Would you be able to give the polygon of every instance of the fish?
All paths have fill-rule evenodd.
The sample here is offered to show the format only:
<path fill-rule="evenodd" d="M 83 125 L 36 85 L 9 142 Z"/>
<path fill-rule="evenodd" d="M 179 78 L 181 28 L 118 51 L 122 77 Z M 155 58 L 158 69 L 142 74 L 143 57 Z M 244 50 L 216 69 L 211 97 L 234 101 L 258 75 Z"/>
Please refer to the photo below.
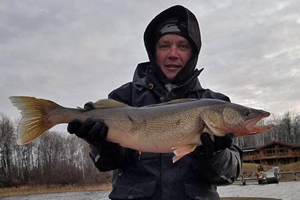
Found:
<path fill-rule="evenodd" d="M 18 139 L 17 143 L 20 145 L 28 144 L 53 127 L 59 124 L 68 123 L 75 119 L 83 121 L 89 118 L 94 119 L 101 119 L 108 127 L 107 141 L 119 144 L 121 146 L 143 152 L 162 153 L 174 153 L 173 162 L 176 162 L 184 156 L 194 151 L 196 147 L 202 145 L 200 138 L 201 133 L 205 132 L 209 133 L 211 137 L 216 136 L 221 137 L 231 133 L 235 136 L 255 135 L 269 130 L 275 126 L 272 124 L 264 125 L 258 122 L 271 115 L 266 111 L 252 108 L 221 100 L 213 99 L 178 99 L 168 102 L 140 107 L 132 107 L 112 99 L 103 99 L 96 101 L 93 105 L 95 109 L 89 110 L 85 110 L 81 108 L 67 108 L 49 100 L 26 96 L 11 96 L 9 98 L 12 103 L 21 113 L 22 117 L 18 129 Z"/>

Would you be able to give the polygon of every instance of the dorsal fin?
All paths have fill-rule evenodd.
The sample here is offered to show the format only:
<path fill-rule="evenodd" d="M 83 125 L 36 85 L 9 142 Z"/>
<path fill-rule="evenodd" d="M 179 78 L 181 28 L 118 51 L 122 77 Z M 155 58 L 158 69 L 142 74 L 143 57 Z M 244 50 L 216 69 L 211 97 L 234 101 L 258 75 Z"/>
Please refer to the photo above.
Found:
<path fill-rule="evenodd" d="M 96 109 L 114 108 L 127 107 L 129 106 L 121 102 L 111 99 L 101 99 L 97 101 L 93 104 Z"/>
<path fill-rule="evenodd" d="M 187 102 L 196 101 L 199 99 L 191 98 L 183 98 L 179 99 L 175 99 L 165 103 L 174 104 Z"/>
<path fill-rule="evenodd" d="M 187 98 L 184 98 L 180 99 L 175 99 L 167 102 L 156 104 L 149 105 L 146 107 L 153 107 L 160 106 L 169 105 L 182 103 L 187 102 L 197 101 L 198 99 Z"/>

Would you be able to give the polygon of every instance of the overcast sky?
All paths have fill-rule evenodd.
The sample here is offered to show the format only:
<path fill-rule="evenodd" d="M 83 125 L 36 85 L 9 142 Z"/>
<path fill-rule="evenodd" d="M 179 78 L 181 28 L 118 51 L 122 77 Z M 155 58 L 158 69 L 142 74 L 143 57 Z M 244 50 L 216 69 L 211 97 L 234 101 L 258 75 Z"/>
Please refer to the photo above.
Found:
<path fill-rule="evenodd" d="M 287 111 L 300 113 L 300 0 L 223 0 L 203 0 L 183 1 L 167 0 L 162 1 L 154 0 L 128 0 L 124 1 L 102 0 L 84 0 L 80 1 L 68 0 L 0 0 L 0 112 L 13 119 L 19 117 L 20 113 L 9 101 L 8 96 L 25 95 L 52 100 L 64 106 L 70 107 L 83 106 L 85 102 L 106 98 L 108 93 L 123 84 L 132 80 L 134 71 L 137 64 L 148 60 L 143 41 L 143 34 L 146 27 L 153 17 L 163 10 L 175 4 L 180 4 L 187 7 L 197 16 L 200 26 L 203 44 L 197 67 L 205 69 L 199 77 L 203 87 L 228 95 L 233 102 L 252 107 L 264 109 L 279 116 Z"/>

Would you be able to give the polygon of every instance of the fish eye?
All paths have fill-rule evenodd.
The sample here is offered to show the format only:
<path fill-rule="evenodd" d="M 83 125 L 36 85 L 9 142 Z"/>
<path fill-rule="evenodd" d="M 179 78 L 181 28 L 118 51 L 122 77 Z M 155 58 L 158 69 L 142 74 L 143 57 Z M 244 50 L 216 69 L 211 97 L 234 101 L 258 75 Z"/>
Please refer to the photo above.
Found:
<path fill-rule="evenodd" d="M 251 110 L 250 109 L 246 109 L 243 111 L 244 115 L 245 116 L 249 116 L 251 114 Z"/>

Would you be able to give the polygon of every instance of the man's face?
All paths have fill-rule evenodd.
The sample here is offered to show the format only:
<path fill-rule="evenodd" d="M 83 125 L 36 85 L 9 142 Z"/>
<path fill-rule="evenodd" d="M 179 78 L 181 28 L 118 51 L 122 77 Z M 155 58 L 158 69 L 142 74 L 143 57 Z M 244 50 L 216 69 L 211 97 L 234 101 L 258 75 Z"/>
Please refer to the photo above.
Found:
<path fill-rule="evenodd" d="M 183 37 L 175 34 L 166 34 L 159 39 L 156 45 L 156 61 L 158 65 L 161 69 L 162 71 L 169 80 L 173 80 L 180 70 L 185 67 L 186 63 L 188 62 L 192 55 L 192 49 L 191 45 L 189 41 Z"/>

